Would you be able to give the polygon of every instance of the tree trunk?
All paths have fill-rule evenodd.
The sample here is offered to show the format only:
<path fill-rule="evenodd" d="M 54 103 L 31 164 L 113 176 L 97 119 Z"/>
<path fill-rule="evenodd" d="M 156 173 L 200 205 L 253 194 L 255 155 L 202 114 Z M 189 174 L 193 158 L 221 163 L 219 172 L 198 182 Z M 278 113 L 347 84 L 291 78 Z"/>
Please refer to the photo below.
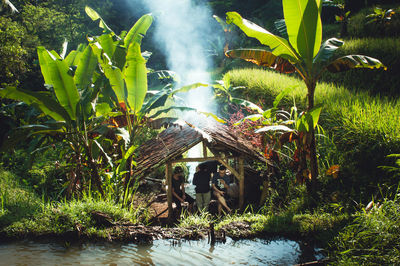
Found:
<path fill-rule="evenodd" d="M 314 128 L 312 127 L 309 132 L 310 136 L 310 151 L 309 149 L 310 157 L 310 166 L 311 178 L 310 183 L 307 187 L 308 192 L 311 197 L 315 199 L 316 191 L 316 185 L 318 174 L 318 166 L 316 149 L 315 132 Z M 311 83 L 307 83 L 308 93 L 308 106 L 307 110 L 311 110 L 314 106 L 314 96 L 316 84 L 316 82 L 309 82 Z"/>

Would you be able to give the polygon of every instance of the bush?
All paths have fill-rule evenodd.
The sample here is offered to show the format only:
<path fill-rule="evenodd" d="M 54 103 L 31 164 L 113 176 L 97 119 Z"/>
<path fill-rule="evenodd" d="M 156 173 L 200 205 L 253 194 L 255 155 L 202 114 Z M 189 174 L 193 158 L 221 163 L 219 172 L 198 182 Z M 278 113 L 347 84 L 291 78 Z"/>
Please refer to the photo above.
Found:
<path fill-rule="evenodd" d="M 399 6 L 386 6 L 381 8 L 385 10 L 390 9 L 396 9 L 396 14 L 392 16 L 392 18 L 389 23 L 376 23 L 374 22 L 366 24 L 369 20 L 366 16 L 374 13 L 374 7 L 369 7 L 361 10 L 351 17 L 348 26 L 348 33 L 350 37 L 357 38 L 374 37 L 372 38 L 381 37 L 400 37 L 400 14 L 398 13 L 400 10 Z"/>
<path fill-rule="evenodd" d="M 39 211 L 41 207 L 41 200 L 33 192 L 19 184 L 15 175 L 11 173 L 0 168 L 0 228 L 6 226 L 23 218 L 30 217 Z"/>

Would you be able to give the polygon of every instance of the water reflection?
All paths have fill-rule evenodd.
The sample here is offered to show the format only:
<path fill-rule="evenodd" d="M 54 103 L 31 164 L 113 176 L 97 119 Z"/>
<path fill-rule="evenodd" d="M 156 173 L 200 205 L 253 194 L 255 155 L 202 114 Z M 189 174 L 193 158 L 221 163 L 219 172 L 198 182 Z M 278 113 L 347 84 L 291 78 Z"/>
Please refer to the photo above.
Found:
<path fill-rule="evenodd" d="M 315 250 L 311 247 L 305 247 L 294 241 L 284 239 L 271 241 L 260 239 L 235 241 L 229 238 L 225 244 L 219 243 L 211 246 L 205 241 L 184 241 L 158 240 L 146 245 L 126 244 L 115 244 L 107 243 L 95 244 L 91 243 L 79 244 L 44 243 L 29 241 L 23 241 L 12 243 L 0 244 L 0 265 L 120 265 L 222 265 L 233 264 L 256 265 L 291 265 L 302 262 L 316 259 Z M 310 253 L 305 255 L 304 248 Z"/>

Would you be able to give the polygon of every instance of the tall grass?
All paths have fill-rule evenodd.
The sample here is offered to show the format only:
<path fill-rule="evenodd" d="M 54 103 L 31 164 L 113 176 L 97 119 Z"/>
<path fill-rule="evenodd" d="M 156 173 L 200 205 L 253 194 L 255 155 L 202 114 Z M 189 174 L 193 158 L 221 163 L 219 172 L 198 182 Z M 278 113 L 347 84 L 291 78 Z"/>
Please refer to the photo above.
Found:
<path fill-rule="evenodd" d="M 41 199 L 37 196 L 30 190 L 21 186 L 17 181 L 17 179 L 14 174 L 11 173 L 0 168 L 0 224 L 0 228 L 8 225 L 14 221 L 19 220 L 25 217 L 30 217 L 36 213 L 41 210 Z"/>
<path fill-rule="evenodd" d="M 375 205 L 370 212 L 363 210 L 358 212 L 354 215 L 354 219 L 352 223 L 344 228 L 334 240 L 330 244 L 329 248 L 330 252 L 329 257 L 334 259 L 333 265 L 400 265 L 400 245 L 399 241 L 400 233 L 399 227 L 400 221 L 400 203 L 398 199 L 394 200 L 385 200 L 381 206 Z"/>

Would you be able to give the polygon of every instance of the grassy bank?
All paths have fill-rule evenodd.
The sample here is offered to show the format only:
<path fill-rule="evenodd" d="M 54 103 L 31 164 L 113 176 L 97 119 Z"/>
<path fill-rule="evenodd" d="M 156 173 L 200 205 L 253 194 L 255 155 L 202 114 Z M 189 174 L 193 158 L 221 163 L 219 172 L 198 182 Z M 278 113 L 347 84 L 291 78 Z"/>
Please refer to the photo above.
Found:
<path fill-rule="evenodd" d="M 320 123 L 335 145 L 337 150 L 326 150 L 320 154 L 320 158 L 330 153 L 330 164 L 341 164 L 340 180 L 331 180 L 331 190 L 338 189 L 343 197 L 351 196 L 358 202 L 367 202 L 374 196 L 379 196 L 378 184 L 389 186 L 397 185 L 397 181 L 389 174 L 377 167 L 384 165 L 393 165 L 393 160 L 389 160 L 385 156 L 400 152 L 400 102 L 388 98 L 372 96 L 365 91 L 353 92 L 342 87 L 338 87 L 331 83 L 318 83 L 315 98 L 317 104 L 323 105 Z M 266 107 L 272 106 L 273 100 L 279 92 L 290 86 L 297 86 L 290 96 L 286 97 L 281 103 L 283 108 L 287 110 L 295 103 L 300 110 L 304 110 L 306 93 L 305 85 L 298 78 L 258 69 L 231 70 L 225 75 L 230 78 L 233 86 L 246 86 L 238 94 Z"/>
<path fill-rule="evenodd" d="M 10 172 L 0 169 L 0 233 L 9 238 L 21 238 L 29 236 L 52 236 L 73 234 L 77 234 L 88 237 L 106 239 L 109 226 L 116 224 L 122 224 L 126 223 L 133 224 L 146 223 L 147 214 L 146 209 L 139 207 L 129 210 L 108 200 L 100 199 L 90 194 L 85 194 L 79 199 L 64 200 L 60 202 L 49 202 L 39 197 L 31 190 L 18 182 L 19 178 Z M 102 217 L 96 216 L 96 213 L 101 213 Z"/>

